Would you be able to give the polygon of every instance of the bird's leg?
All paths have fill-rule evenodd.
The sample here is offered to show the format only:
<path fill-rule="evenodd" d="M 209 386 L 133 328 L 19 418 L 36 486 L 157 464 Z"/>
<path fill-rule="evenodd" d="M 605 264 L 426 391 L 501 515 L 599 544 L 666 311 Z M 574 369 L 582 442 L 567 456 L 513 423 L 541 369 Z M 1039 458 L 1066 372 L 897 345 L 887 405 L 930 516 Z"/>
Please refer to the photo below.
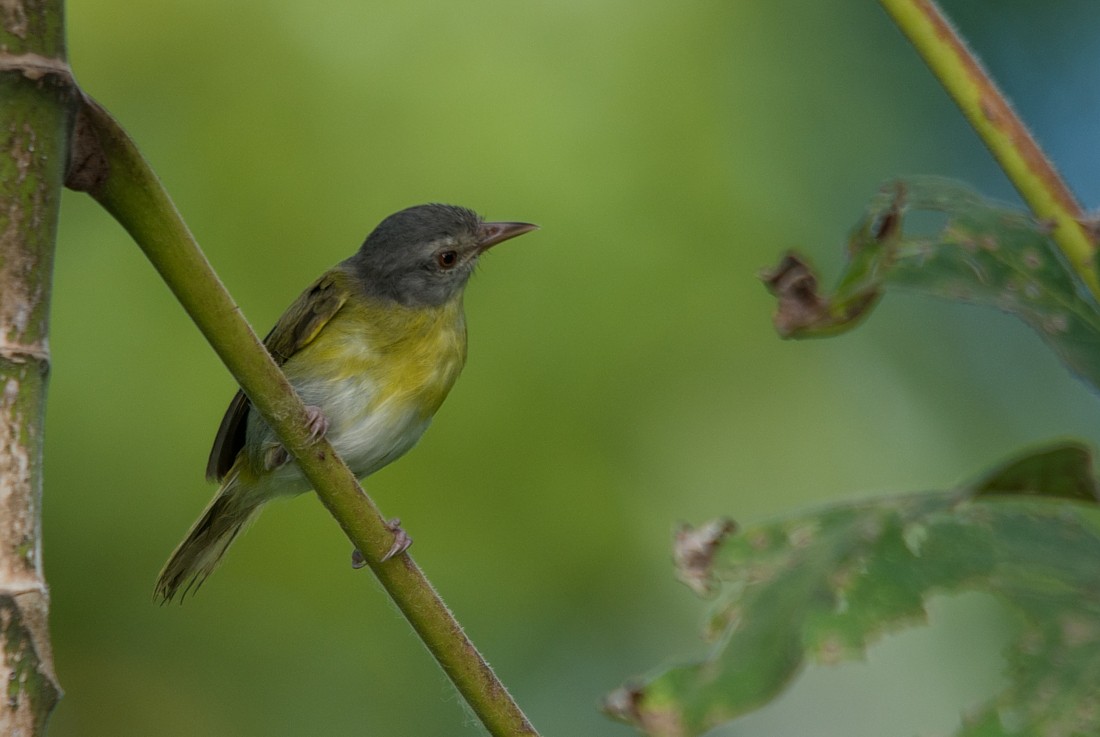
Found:
<path fill-rule="evenodd" d="M 306 405 L 307 423 L 310 433 L 310 441 L 316 441 L 327 433 L 329 422 L 319 406 Z M 290 459 L 290 455 L 283 445 L 275 442 L 265 447 L 263 458 L 265 470 L 272 470 L 286 464 Z"/>
<path fill-rule="evenodd" d="M 401 526 L 399 518 L 393 518 L 385 526 L 394 534 L 394 540 L 387 552 L 381 558 L 382 563 L 406 551 L 411 545 L 413 541 Z M 366 559 L 360 550 L 356 549 L 352 551 L 351 564 L 353 569 L 359 569 L 367 565 Z"/>

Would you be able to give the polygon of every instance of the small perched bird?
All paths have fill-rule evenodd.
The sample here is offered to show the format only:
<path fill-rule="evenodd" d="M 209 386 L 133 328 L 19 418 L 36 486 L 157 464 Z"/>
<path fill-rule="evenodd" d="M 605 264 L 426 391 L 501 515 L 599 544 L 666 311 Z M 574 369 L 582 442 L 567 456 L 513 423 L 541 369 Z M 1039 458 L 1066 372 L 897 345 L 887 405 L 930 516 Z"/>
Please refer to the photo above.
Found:
<path fill-rule="evenodd" d="M 382 220 L 354 255 L 327 271 L 297 298 L 265 339 L 265 345 L 307 407 L 312 435 L 325 436 L 358 477 L 366 477 L 405 454 L 420 438 L 456 380 L 466 361 L 467 335 L 462 300 L 465 287 L 481 255 L 493 245 L 536 229 L 535 225 L 519 222 L 486 222 L 470 209 L 442 204 L 426 204 L 405 209 Z M 196 588 L 211 574 L 233 540 L 271 498 L 301 494 L 311 486 L 265 421 L 250 409 L 249 399 L 239 390 L 220 424 L 207 466 L 207 477 L 221 484 L 214 498 L 173 553 L 159 576 L 154 595 L 165 602 Z"/>

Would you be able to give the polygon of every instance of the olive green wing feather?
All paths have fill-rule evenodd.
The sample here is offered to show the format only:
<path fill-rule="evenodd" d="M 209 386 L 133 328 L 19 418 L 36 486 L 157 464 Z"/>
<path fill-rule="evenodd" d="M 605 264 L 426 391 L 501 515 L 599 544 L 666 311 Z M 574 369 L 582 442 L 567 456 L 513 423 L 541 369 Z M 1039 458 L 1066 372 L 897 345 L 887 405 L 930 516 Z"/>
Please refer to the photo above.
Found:
<path fill-rule="evenodd" d="M 343 306 L 349 294 L 346 278 L 341 272 L 334 270 L 325 274 L 304 291 L 283 315 L 263 343 L 277 364 L 281 366 L 295 353 L 314 339 L 325 325 Z M 219 482 L 231 468 L 240 450 L 244 448 L 250 402 L 244 392 L 239 390 L 231 401 L 218 429 L 206 468 L 206 477 Z"/>
<path fill-rule="evenodd" d="M 238 390 L 232 399 L 218 429 L 206 469 L 206 478 L 211 481 L 221 481 L 228 472 L 244 443 L 247 426 L 247 419 L 250 403 L 243 391 Z"/>

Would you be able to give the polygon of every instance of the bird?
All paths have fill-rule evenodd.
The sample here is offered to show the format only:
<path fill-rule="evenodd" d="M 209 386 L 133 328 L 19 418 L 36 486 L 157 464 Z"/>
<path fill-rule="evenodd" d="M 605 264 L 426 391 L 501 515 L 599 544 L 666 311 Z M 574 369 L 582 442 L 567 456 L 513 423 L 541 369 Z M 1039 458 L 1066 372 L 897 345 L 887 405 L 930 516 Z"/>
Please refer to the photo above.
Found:
<path fill-rule="evenodd" d="M 263 343 L 306 406 L 311 438 L 325 436 L 358 478 L 364 478 L 404 455 L 418 442 L 462 371 L 467 358 L 467 331 L 462 296 L 480 258 L 490 247 L 538 228 L 529 222 L 489 222 L 468 208 L 434 203 L 408 207 L 383 219 L 353 255 L 322 274 L 289 306 Z M 167 561 L 158 578 L 153 597 L 164 603 L 193 594 L 217 567 L 232 542 L 270 500 L 304 493 L 312 487 L 274 433 L 240 389 L 231 401 L 217 431 L 206 469 L 207 478 L 220 484 L 216 494 Z M 395 544 L 386 557 L 402 552 L 410 542 L 394 520 Z"/>

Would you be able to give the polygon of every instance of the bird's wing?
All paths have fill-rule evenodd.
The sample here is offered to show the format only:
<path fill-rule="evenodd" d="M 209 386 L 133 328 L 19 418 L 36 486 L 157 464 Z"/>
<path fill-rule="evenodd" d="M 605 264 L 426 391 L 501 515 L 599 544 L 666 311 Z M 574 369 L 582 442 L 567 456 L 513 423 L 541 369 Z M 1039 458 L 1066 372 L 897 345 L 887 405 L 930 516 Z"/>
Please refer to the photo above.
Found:
<path fill-rule="evenodd" d="M 265 346 L 277 364 L 281 366 L 300 349 L 314 340 L 324 326 L 340 309 L 348 298 L 349 291 L 346 282 L 336 270 L 327 273 L 307 288 L 287 310 L 264 340 Z M 232 466 L 245 441 L 250 400 L 239 390 L 231 401 L 218 429 L 205 472 L 209 480 L 220 481 Z"/>

